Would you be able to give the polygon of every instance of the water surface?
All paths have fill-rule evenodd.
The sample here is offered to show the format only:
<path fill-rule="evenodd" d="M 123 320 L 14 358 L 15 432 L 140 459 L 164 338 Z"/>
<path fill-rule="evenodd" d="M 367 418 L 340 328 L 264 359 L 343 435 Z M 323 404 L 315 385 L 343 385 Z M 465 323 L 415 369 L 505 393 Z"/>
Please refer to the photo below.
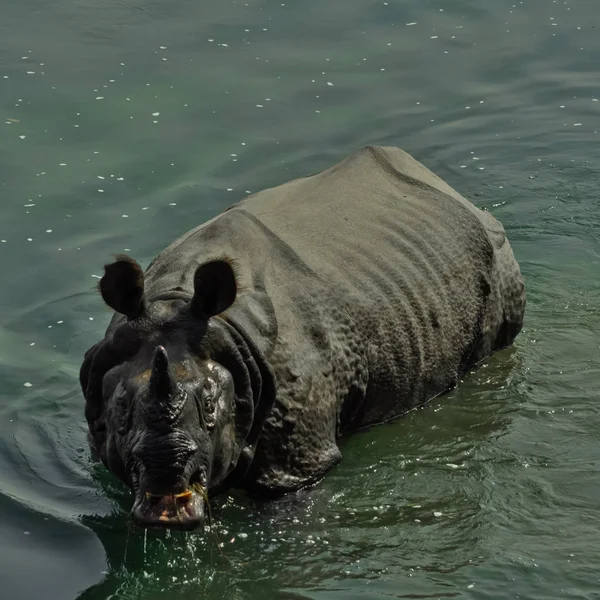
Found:
<path fill-rule="evenodd" d="M 597 406 L 600 360 L 598 335 L 600 211 L 598 205 L 600 105 L 598 7 L 593 0 L 550 1 L 402 0 L 172 2 L 105 0 L 7 0 L 0 21 L 0 269 L 3 285 L 0 301 L 0 579 L 3 597 L 19 599 L 190 598 L 386 599 L 393 598 L 600 598 L 600 416 Z M 148 535 L 128 527 L 129 495 L 110 475 L 90 462 L 77 375 L 83 352 L 101 336 L 110 316 L 92 289 L 109 254 L 127 250 L 145 265 L 172 239 L 253 191 L 320 170 L 368 143 L 400 145 L 504 223 L 527 281 L 529 303 L 525 328 L 514 347 L 495 356 L 450 394 L 403 419 L 342 441 L 343 463 L 315 488 L 272 504 L 258 504 L 237 493 L 214 502 L 214 531 L 204 536 Z"/>

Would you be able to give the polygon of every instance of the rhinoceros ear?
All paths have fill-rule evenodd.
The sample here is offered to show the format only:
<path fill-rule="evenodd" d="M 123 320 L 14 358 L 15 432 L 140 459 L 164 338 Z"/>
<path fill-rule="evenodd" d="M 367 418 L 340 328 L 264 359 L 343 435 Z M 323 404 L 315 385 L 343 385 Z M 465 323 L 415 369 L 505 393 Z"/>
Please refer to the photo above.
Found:
<path fill-rule="evenodd" d="M 225 311 L 234 303 L 237 292 L 236 277 L 231 262 L 227 260 L 220 259 L 202 264 L 196 270 L 194 277 L 194 294 L 191 304 L 191 310 L 199 318 L 207 319 Z"/>
<path fill-rule="evenodd" d="M 136 261 L 125 255 L 117 255 L 114 263 L 104 265 L 105 272 L 98 285 L 99 290 L 105 303 L 116 312 L 123 314 L 130 320 L 137 318 L 143 311 L 145 306 L 144 289 L 144 277 L 142 269 Z"/>

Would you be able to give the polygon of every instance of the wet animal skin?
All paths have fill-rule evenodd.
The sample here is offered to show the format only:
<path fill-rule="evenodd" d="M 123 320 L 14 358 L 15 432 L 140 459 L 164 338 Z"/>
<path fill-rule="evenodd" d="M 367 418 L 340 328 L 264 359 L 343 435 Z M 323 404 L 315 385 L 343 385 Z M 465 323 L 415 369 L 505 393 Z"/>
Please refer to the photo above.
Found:
<path fill-rule="evenodd" d="M 193 527 L 202 521 L 206 495 L 234 486 L 264 495 L 286 493 L 316 482 L 342 458 L 337 443 L 340 435 L 394 418 L 455 386 L 461 374 L 492 353 L 511 344 L 522 327 L 525 305 L 525 286 L 502 225 L 490 214 L 478 209 L 416 160 L 397 148 L 366 147 L 323 172 L 254 194 L 179 238 L 155 258 L 145 272 L 131 257 L 121 256 L 107 266 L 99 286 L 103 299 L 115 312 L 104 337 L 87 352 L 80 371 L 92 450 L 106 466 L 135 491 L 134 518 L 145 524 Z"/>

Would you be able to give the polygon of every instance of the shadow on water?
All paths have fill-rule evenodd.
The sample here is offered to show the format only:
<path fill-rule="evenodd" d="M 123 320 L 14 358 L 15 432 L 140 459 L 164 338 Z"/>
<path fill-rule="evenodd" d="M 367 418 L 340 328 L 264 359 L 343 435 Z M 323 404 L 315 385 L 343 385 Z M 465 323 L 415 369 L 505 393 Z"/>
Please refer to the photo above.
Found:
<path fill-rule="evenodd" d="M 86 516 L 81 521 L 95 532 L 104 547 L 109 569 L 104 580 L 79 595 L 80 600 L 115 598 L 172 598 L 198 596 L 237 598 L 270 597 L 286 598 L 313 597 L 311 592 L 350 580 L 365 582 L 394 575 L 436 577 L 486 560 L 494 550 L 485 546 L 490 515 L 484 516 L 490 493 L 488 462 L 515 460 L 510 454 L 503 454 L 497 441 L 511 430 L 511 416 L 516 411 L 524 367 L 514 348 L 496 355 L 451 392 L 400 419 L 351 436 L 342 441 L 343 462 L 316 486 L 273 501 L 259 501 L 239 492 L 212 499 L 213 527 L 197 533 L 143 531 L 129 523 L 130 493 L 98 464 L 92 468 L 92 477 L 112 503 L 113 511 L 105 516 Z"/>

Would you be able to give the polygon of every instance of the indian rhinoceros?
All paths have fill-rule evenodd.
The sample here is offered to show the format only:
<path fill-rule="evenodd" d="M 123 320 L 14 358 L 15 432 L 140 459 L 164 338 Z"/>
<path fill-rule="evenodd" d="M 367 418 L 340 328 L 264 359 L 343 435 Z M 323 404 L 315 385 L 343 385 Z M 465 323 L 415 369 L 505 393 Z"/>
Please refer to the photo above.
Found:
<path fill-rule="evenodd" d="M 395 418 L 456 385 L 460 375 L 493 352 L 511 344 L 522 327 L 525 305 L 524 283 L 502 225 L 489 213 L 478 209 L 411 156 L 395 147 L 367 147 L 320 173 L 251 195 L 173 242 L 154 259 L 144 273 L 136 261 L 122 254 L 106 267 L 98 286 L 104 301 L 115 312 L 103 339 L 87 351 L 80 371 L 91 448 L 109 470 L 134 490 L 133 518 L 141 524 L 193 528 L 202 522 L 207 494 L 234 487 L 263 495 L 282 494 L 316 482 L 342 459 L 337 443 L 340 435 Z"/>

